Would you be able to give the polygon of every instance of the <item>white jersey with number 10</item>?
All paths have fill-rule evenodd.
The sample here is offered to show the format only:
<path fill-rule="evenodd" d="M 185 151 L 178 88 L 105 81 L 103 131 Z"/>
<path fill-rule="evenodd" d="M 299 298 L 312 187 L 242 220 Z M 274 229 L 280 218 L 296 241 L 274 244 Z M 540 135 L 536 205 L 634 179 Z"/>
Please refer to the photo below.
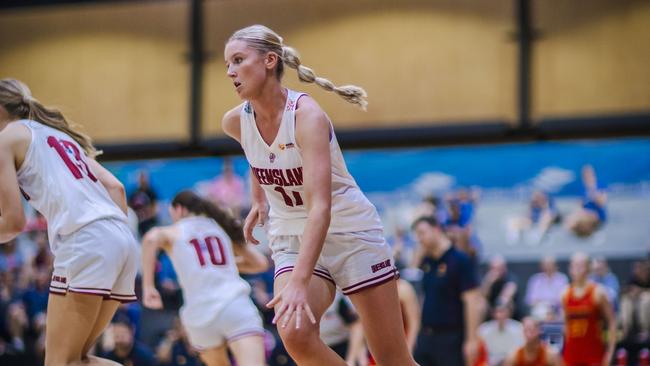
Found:
<path fill-rule="evenodd" d="M 199 326 L 213 319 L 222 308 L 238 296 L 247 296 L 250 292 L 250 287 L 239 275 L 230 239 L 223 229 L 213 219 L 203 216 L 191 216 L 177 222 L 176 226 L 179 230 L 178 238 L 168 253 L 178 277 L 179 283 L 183 291 L 184 304 L 180 311 L 181 319 L 186 325 Z"/>

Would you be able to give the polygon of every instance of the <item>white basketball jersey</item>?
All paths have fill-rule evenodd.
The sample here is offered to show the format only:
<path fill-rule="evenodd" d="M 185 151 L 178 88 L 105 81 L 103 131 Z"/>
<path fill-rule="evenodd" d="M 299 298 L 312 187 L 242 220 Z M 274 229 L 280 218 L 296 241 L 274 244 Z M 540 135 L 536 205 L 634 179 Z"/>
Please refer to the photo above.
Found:
<path fill-rule="evenodd" d="M 56 245 L 56 235 L 69 235 L 89 223 L 104 218 L 113 218 L 126 221 L 126 216 L 112 200 L 104 187 L 88 167 L 86 154 L 79 144 L 65 133 L 35 121 L 22 120 L 17 122 L 29 128 L 31 132 L 31 142 L 22 165 L 17 173 L 18 182 L 23 195 L 36 210 L 43 214 L 47 221 L 51 246 Z"/>
<path fill-rule="evenodd" d="M 295 138 L 295 111 L 298 100 L 304 93 L 288 90 L 286 106 L 276 138 L 270 146 L 265 143 L 257 127 L 252 106 L 248 101 L 244 103 L 241 113 L 241 144 L 251 168 L 251 172 L 263 188 L 270 206 L 269 219 L 269 235 L 302 235 L 307 217 L 307 213 L 304 200 L 303 167 L 300 149 Z M 335 233 L 360 231 L 382 228 L 381 223 L 375 208 L 362 192 L 348 171 L 334 133 L 331 128 L 330 143 L 330 153 L 332 169 L 332 197 L 331 220 L 328 232 Z"/>
<path fill-rule="evenodd" d="M 231 240 L 225 232 L 213 219 L 202 216 L 193 216 L 182 219 L 175 224 L 179 230 L 179 235 L 168 254 L 177 274 L 180 285 L 183 291 L 184 304 L 181 310 L 181 319 L 187 324 L 198 326 L 213 319 L 220 310 L 237 296 L 247 296 L 250 292 L 250 287 L 239 275 L 234 256 Z"/>

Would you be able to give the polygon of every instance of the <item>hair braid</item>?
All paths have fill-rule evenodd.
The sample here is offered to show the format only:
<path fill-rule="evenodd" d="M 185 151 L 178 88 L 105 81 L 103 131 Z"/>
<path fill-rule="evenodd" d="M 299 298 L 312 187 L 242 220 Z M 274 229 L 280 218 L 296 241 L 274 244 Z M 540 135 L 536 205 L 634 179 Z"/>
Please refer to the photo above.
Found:
<path fill-rule="evenodd" d="M 280 79 L 284 72 L 284 65 L 297 70 L 299 79 L 303 82 L 316 84 L 328 92 L 334 92 L 348 102 L 359 106 L 366 111 L 367 103 L 367 93 L 363 88 L 353 85 L 349 85 L 337 86 L 327 79 L 316 75 L 312 69 L 301 64 L 300 56 L 294 48 L 284 45 L 282 37 L 267 27 L 262 25 L 253 25 L 236 31 L 227 41 L 240 40 L 247 42 L 248 46 L 264 54 L 268 52 L 275 52 L 280 58 L 276 68 L 276 76 Z"/>

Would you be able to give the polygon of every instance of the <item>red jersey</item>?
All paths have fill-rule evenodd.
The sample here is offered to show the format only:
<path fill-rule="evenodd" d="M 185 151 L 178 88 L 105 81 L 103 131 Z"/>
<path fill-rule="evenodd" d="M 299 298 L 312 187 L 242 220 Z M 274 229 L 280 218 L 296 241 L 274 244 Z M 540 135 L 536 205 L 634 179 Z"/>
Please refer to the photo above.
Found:
<path fill-rule="evenodd" d="M 479 345 L 476 359 L 474 362 L 473 366 L 488 366 L 489 362 L 489 355 L 484 341 L 482 339 L 479 341 Z"/>
<path fill-rule="evenodd" d="M 563 307 L 565 315 L 565 328 L 563 357 L 567 366 L 576 365 L 600 365 L 605 353 L 605 345 L 603 341 L 603 317 L 598 306 L 595 294 L 596 285 L 590 282 L 585 288 L 584 292 L 581 297 L 576 297 L 574 293 L 574 287 L 570 286 L 562 300 Z"/>
<path fill-rule="evenodd" d="M 547 366 L 547 357 L 548 351 L 546 345 L 542 343 L 536 352 L 535 357 L 531 360 L 527 360 L 525 356 L 524 348 L 523 346 L 517 349 L 515 357 L 514 366 Z"/>

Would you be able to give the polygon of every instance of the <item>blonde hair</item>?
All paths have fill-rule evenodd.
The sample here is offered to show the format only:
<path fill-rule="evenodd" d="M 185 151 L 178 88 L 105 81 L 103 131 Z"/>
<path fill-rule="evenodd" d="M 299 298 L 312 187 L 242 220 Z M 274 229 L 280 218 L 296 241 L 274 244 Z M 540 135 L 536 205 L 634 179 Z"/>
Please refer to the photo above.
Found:
<path fill-rule="evenodd" d="M 276 76 L 280 79 L 284 72 L 284 65 L 297 70 L 299 79 L 303 82 L 316 84 L 327 91 L 336 93 L 349 103 L 356 104 L 365 110 L 367 105 L 366 98 L 367 94 L 363 88 L 353 85 L 336 86 L 330 80 L 317 76 L 312 69 L 301 64 L 300 55 L 294 48 L 284 45 L 282 37 L 266 26 L 260 25 L 253 25 L 236 31 L 227 41 L 241 40 L 247 42 L 250 47 L 262 53 L 273 52 L 279 56 L 279 61 L 276 68 Z"/>
<path fill-rule="evenodd" d="M 85 134 L 75 130 L 77 126 L 68 121 L 58 109 L 47 107 L 33 97 L 29 88 L 26 84 L 18 80 L 6 78 L 8 79 L 0 79 L 0 105 L 5 108 L 12 117 L 19 119 L 27 119 L 36 121 L 65 133 L 75 140 L 84 150 L 88 156 L 93 158 L 102 153 L 93 146 L 91 138 Z"/>

